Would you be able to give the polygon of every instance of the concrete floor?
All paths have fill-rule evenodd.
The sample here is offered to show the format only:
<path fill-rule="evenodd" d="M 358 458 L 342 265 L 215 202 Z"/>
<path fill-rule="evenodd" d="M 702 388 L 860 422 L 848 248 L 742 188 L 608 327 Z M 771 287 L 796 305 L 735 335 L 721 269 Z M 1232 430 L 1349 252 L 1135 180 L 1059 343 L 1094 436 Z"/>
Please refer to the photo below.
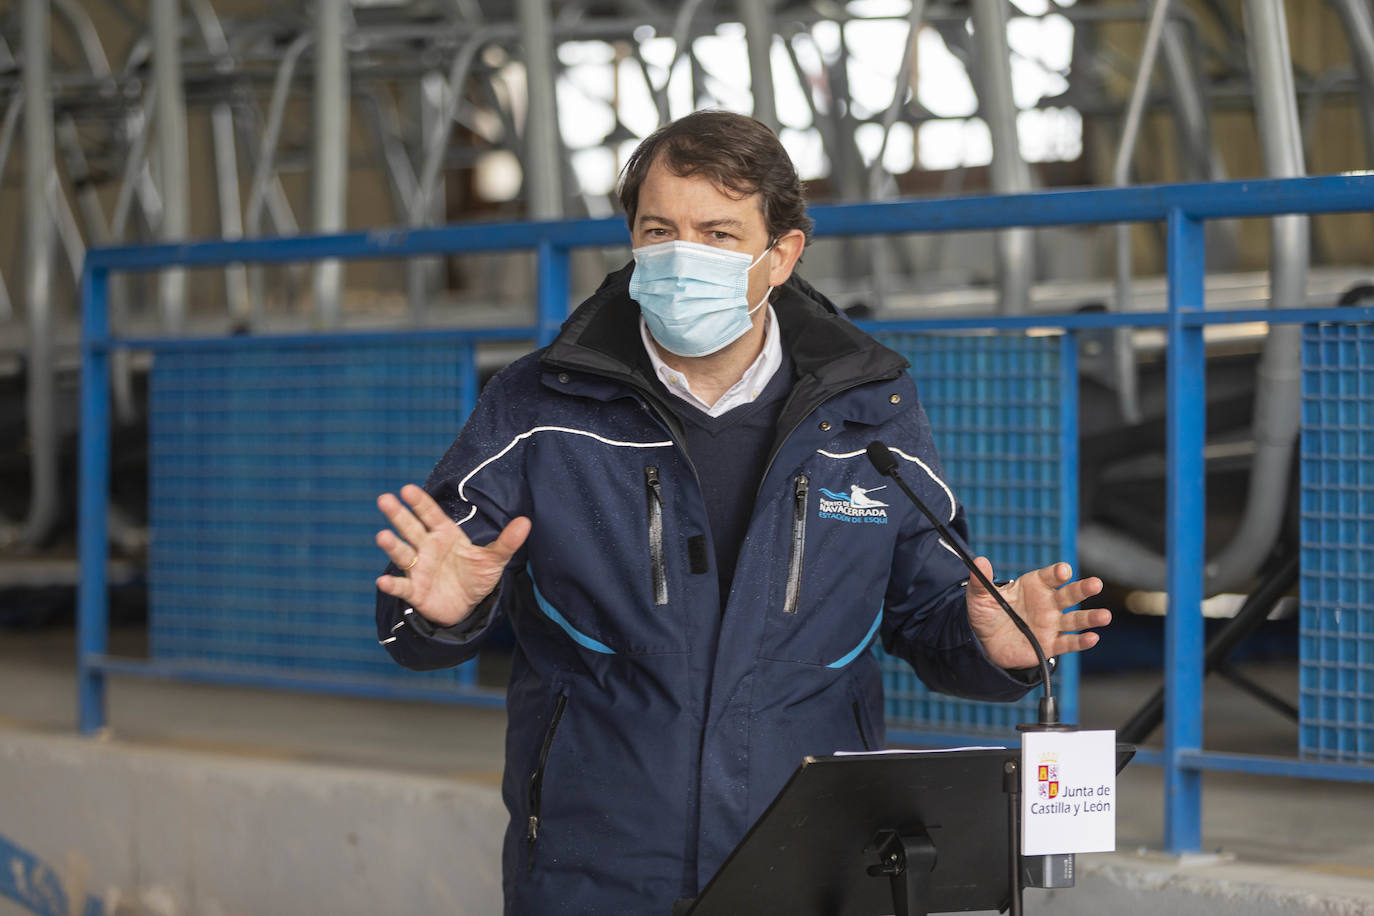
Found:
<path fill-rule="evenodd" d="M 373 768 L 495 785 L 500 781 L 504 712 L 497 710 L 216 687 L 120 677 L 111 683 L 108 736 L 118 742 L 275 760 L 294 760 Z M 1248 880 L 1271 880 L 1319 891 L 1338 882 L 1344 894 L 1366 895 L 1374 914 L 1374 785 L 1224 774 L 1204 774 L 1204 845 L 1252 868 Z M 71 631 L 44 630 L 26 633 L 0 631 L 0 729 L 71 734 L 75 728 L 75 697 Z M 1205 721 L 1207 749 L 1289 756 L 1296 754 L 1297 726 L 1225 682 L 1209 680 Z M 1132 764 L 1119 776 L 1118 857 L 1144 856 L 1161 845 L 1163 775 L 1158 768 Z M 1086 675 L 1081 696 L 1081 726 L 1111 729 L 1121 724 L 1158 683 L 1157 673 Z M 1246 666 L 1250 675 L 1294 702 L 1297 694 L 1297 667 L 1292 662 Z M 114 651 L 137 652 L 138 631 L 115 632 Z"/>

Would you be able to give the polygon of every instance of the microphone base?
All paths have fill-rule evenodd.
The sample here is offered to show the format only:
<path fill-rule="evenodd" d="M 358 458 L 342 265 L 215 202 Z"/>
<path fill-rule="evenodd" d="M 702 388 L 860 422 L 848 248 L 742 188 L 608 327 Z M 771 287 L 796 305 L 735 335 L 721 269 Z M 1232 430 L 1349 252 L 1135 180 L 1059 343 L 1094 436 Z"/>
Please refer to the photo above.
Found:
<path fill-rule="evenodd" d="M 1045 889 L 1066 888 L 1075 887 L 1075 853 L 1062 853 L 1050 855 L 1026 856 L 1021 857 L 1022 886 Z"/>
<path fill-rule="evenodd" d="M 1017 726 L 1018 731 L 1053 732 L 1070 732 L 1078 730 L 1078 725 L 1059 722 L 1057 698 L 1048 692 L 1048 688 L 1046 694 L 1039 700 L 1038 719 L 1036 723 L 1022 723 Z"/>

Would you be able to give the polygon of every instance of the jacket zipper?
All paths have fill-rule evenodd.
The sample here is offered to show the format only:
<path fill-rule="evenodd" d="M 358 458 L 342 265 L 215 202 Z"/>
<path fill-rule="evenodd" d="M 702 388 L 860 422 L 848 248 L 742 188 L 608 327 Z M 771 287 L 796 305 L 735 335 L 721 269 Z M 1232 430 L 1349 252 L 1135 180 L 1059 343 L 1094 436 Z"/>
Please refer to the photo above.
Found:
<path fill-rule="evenodd" d="M 867 736 L 862 720 L 859 703 L 854 701 L 852 708 L 856 724 L 861 742 L 865 751 L 872 751 L 873 748 Z"/>
<path fill-rule="evenodd" d="M 668 590 L 664 554 L 663 519 L 663 500 L 658 468 L 654 466 L 645 466 L 645 474 L 648 508 L 648 532 L 654 601 L 655 605 L 666 605 L 668 601 Z"/>
<path fill-rule="evenodd" d="M 799 599 L 805 541 L 809 479 L 803 474 L 796 479 L 794 495 L 794 508 L 791 545 L 791 552 L 783 613 L 791 615 L 797 614 Z"/>
<path fill-rule="evenodd" d="M 542 784 L 545 768 L 556 730 L 567 702 L 567 694 L 559 694 L 551 719 L 545 733 L 536 765 L 530 779 L 528 798 L 527 852 L 527 868 L 533 870 L 533 854 L 540 824 L 540 812 L 542 792 Z"/>

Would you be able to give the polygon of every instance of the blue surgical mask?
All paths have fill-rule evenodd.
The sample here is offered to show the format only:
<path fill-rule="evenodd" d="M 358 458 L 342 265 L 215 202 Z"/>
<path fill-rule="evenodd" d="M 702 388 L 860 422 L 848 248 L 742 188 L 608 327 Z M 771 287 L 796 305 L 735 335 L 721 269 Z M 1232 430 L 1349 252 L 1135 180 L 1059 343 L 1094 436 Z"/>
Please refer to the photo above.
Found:
<path fill-rule="evenodd" d="M 752 327 L 751 314 L 767 302 L 767 295 L 751 309 L 747 299 L 748 274 L 773 246 L 751 262 L 747 253 L 730 251 L 685 241 L 670 241 L 633 249 L 636 265 L 629 284 L 629 296 L 638 302 L 653 339 L 672 353 L 689 358 L 713 354 L 743 336 Z"/>

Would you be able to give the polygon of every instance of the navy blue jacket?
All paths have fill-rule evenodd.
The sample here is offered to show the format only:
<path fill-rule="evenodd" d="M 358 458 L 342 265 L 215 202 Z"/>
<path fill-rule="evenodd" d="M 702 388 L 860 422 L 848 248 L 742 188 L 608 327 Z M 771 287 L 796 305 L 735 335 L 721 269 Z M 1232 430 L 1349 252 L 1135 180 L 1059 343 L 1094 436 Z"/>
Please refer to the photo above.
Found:
<path fill-rule="evenodd" d="M 885 738 L 880 670 L 868 646 L 879 636 L 887 650 L 908 660 L 927 686 L 954 695 L 1000 700 L 1023 696 L 1028 683 L 990 663 L 971 631 L 964 604 L 965 569 L 921 515 L 875 472 L 864 454 L 868 442 L 882 438 L 900 458 L 904 478 L 962 536 L 963 513 L 943 480 L 927 420 L 902 357 L 856 329 L 807 283 L 795 277 L 773 295 L 781 336 L 797 370 L 726 601 L 718 593 L 706 508 L 676 420 L 651 384 L 626 270 L 616 272 L 570 317 L 552 346 L 515 362 L 496 376 L 425 486 L 475 543 L 488 544 L 514 516 L 530 516 L 533 531 L 474 624 L 438 630 L 388 596 L 378 596 L 378 633 L 397 662 L 421 670 L 457 664 L 474 655 L 499 615 L 509 617 L 517 642 L 510 673 L 504 797 L 512 818 L 503 849 L 507 913 L 669 913 L 675 899 L 697 894 L 805 755 L 882 747 Z"/>

